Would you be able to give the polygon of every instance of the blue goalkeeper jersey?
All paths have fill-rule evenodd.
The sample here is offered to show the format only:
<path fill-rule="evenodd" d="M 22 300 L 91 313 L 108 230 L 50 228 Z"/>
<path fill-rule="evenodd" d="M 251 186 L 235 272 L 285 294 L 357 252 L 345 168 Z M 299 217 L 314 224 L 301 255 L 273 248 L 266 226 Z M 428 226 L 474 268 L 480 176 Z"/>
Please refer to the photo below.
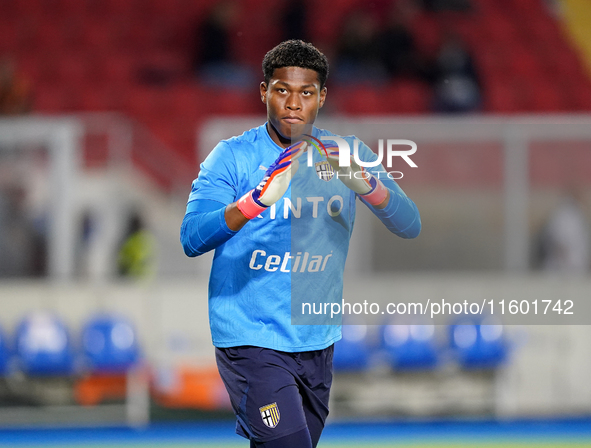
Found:
<path fill-rule="evenodd" d="M 300 157 L 298 171 L 293 175 L 290 187 L 282 199 L 249 222 L 233 236 L 215 249 L 209 284 L 209 317 L 213 343 L 218 347 L 251 345 L 291 352 L 324 349 L 341 338 L 340 316 L 331 316 L 330 304 L 342 302 L 344 268 L 355 217 L 355 193 L 338 180 L 324 156 L 310 145 L 308 152 Z M 259 184 L 268 168 L 284 150 L 270 138 L 265 124 L 236 137 L 220 142 L 202 164 L 198 178 L 194 181 L 189 198 L 188 212 L 192 201 L 205 200 L 216 201 L 224 205 L 234 202 Z M 359 147 L 360 160 L 373 161 L 378 157 L 364 144 Z M 327 131 L 314 128 L 312 135 L 316 138 L 333 135 Z M 387 187 L 406 197 L 395 182 L 388 180 Z M 385 172 L 381 165 L 370 171 L 382 171 L 381 181 Z M 351 149 L 354 137 L 348 137 Z M 322 306 L 323 312 L 316 314 Z"/>

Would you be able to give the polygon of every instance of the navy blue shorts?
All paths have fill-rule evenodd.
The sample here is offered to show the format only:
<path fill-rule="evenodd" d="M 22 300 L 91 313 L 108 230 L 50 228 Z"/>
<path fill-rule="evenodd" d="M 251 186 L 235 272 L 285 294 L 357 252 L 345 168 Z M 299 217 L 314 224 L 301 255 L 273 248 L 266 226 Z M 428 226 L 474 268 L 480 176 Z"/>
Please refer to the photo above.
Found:
<path fill-rule="evenodd" d="M 219 372 L 229 394 L 234 412 L 237 418 L 236 433 L 255 442 L 266 442 L 292 434 L 305 428 L 309 429 L 313 441 L 317 441 L 323 428 L 328 412 L 329 395 L 332 379 L 333 345 L 322 350 L 293 353 L 282 352 L 264 348 L 249 346 L 227 348 L 216 348 L 216 358 Z"/>

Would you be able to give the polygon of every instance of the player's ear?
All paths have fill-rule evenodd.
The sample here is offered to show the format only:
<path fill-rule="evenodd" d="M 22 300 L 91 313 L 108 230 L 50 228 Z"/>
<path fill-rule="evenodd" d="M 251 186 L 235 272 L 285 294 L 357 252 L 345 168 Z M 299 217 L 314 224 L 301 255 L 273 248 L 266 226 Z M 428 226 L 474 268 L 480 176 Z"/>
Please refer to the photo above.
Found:
<path fill-rule="evenodd" d="M 261 100 L 265 105 L 266 103 L 267 92 L 268 90 L 267 85 L 263 80 L 260 85 L 260 90 Z"/>
<path fill-rule="evenodd" d="M 326 99 L 327 92 L 327 88 L 325 87 L 323 87 L 320 92 L 319 104 L 319 108 L 322 108 Z"/>

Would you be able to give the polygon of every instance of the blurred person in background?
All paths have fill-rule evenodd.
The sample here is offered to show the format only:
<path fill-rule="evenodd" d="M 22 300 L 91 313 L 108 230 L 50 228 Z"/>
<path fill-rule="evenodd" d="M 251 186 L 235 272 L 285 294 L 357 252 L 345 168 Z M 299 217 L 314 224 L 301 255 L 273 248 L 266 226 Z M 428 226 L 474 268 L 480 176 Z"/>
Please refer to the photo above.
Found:
<path fill-rule="evenodd" d="M 471 0 L 422 0 L 423 5 L 426 10 L 438 12 L 449 11 L 470 11 L 473 7 Z"/>
<path fill-rule="evenodd" d="M 287 0 L 285 8 L 282 13 L 281 20 L 282 41 L 293 39 L 299 39 L 304 41 L 308 41 L 307 19 L 307 5 L 305 0 Z"/>
<path fill-rule="evenodd" d="M 379 23 L 371 12 L 363 8 L 359 8 L 345 18 L 341 33 L 336 44 L 336 60 L 335 81 L 343 83 L 365 83 L 384 82 L 387 78 L 387 72 L 380 58 L 378 39 Z"/>
<path fill-rule="evenodd" d="M 118 274 L 122 277 L 134 278 L 138 279 L 147 277 L 154 273 L 154 245 L 153 236 L 147 228 L 140 213 L 136 211 L 131 214 L 128 221 L 128 227 L 125 236 L 118 252 L 117 265 Z"/>
<path fill-rule="evenodd" d="M 89 266 L 89 254 L 92 240 L 96 233 L 97 223 L 96 218 L 91 210 L 86 210 L 80 215 L 78 226 L 78 237 L 76 241 L 75 257 L 76 261 L 75 266 L 75 272 L 78 277 L 87 277 L 90 271 Z"/>
<path fill-rule="evenodd" d="M 18 115 L 27 113 L 31 111 L 32 103 L 32 99 L 30 86 L 26 79 L 18 75 L 13 61 L 7 57 L 3 57 L 0 61 L 0 115 Z"/>
<path fill-rule="evenodd" d="M 480 81 L 473 58 L 464 42 L 455 32 L 447 31 L 434 64 L 433 82 L 434 94 L 434 108 L 436 112 L 463 113 L 477 111 L 481 107 L 482 98 Z"/>
<path fill-rule="evenodd" d="M 219 86 L 230 85 L 234 87 L 243 88 L 251 85 L 254 80 L 254 75 L 250 69 L 236 60 L 231 48 L 231 34 L 240 14 L 240 3 L 233 0 L 222 0 L 214 5 L 212 9 L 197 31 L 195 47 L 194 69 L 201 81 L 207 84 Z"/>
<path fill-rule="evenodd" d="M 410 23 L 413 16 L 417 12 L 417 7 L 413 1 L 406 0 L 393 3 L 386 13 L 387 17 L 387 21 L 384 28 L 377 36 L 377 45 L 378 57 L 390 78 L 396 78 L 400 77 L 425 79 L 427 63 L 418 50 L 415 40 L 410 30 Z"/>
<path fill-rule="evenodd" d="M 542 268 L 548 272 L 556 272 L 572 274 L 588 274 L 591 264 L 591 243 L 590 238 L 591 226 L 585 215 L 582 204 L 582 194 L 580 190 L 575 188 L 569 188 L 563 195 L 558 205 L 551 214 L 542 230 L 540 244 Z"/>
<path fill-rule="evenodd" d="M 26 189 L 18 184 L 10 184 L 0 188 L 0 277 L 25 277 L 41 275 L 44 273 L 44 267 L 45 257 L 43 251 L 44 245 L 27 216 L 26 203 Z"/>

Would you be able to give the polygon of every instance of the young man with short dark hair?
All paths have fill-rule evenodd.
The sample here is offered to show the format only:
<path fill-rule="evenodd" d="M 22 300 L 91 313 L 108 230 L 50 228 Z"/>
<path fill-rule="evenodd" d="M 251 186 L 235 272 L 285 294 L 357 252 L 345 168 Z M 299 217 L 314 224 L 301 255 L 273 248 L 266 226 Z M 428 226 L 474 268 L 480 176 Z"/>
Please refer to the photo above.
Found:
<path fill-rule="evenodd" d="M 237 420 L 237 433 L 249 439 L 252 447 L 276 448 L 303 448 L 316 447 L 327 416 L 332 373 L 333 344 L 341 338 L 341 327 L 326 319 L 297 320 L 305 324 L 291 324 L 302 300 L 341 303 L 344 269 L 355 213 L 355 199 L 359 197 L 393 233 L 404 238 L 415 238 L 422 226 L 417 208 L 394 181 L 378 173 L 386 173 L 380 165 L 366 171 L 352 161 L 350 167 L 342 168 L 337 164 L 338 151 L 324 147 L 322 138 L 335 135 L 312 126 L 327 97 L 328 61 L 313 45 L 297 40 L 282 43 L 267 53 L 263 61 L 264 82 L 260 85 L 261 98 L 267 108 L 267 122 L 238 136 L 220 142 L 202 164 L 199 176 L 193 183 L 180 233 L 183 247 L 187 256 L 197 256 L 215 248 L 209 287 L 209 316 L 218 369 L 228 391 Z M 363 143 L 359 149 L 360 160 L 371 162 L 378 157 Z M 312 147 L 313 142 L 320 144 L 326 153 L 322 154 Z M 314 161 L 314 166 L 307 166 L 300 158 Z"/>

